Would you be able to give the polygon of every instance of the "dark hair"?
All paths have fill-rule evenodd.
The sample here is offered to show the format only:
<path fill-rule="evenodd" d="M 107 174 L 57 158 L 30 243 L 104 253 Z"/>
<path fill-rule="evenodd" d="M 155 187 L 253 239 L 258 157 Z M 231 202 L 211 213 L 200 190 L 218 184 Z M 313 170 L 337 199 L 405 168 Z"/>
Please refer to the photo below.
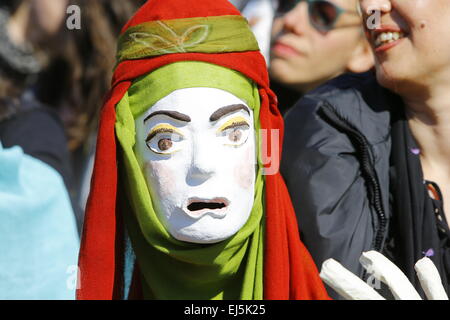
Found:
<path fill-rule="evenodd" d="M 13 12 L 18 8 L 18 6 L 25 0 L 2 0 L 0 6 L 1 7 L 6 8 L 8 11 Z"/>
<path fill-rule="evenodd" d="M 26 74 L 19 72 L 8 64 L 9 63 L 0 57 L 0 121 L 4 119 L 6 115 L 10 114 L 12 109 L 19 104 L 18 101 L 26 86 Z M 6 15 L 8 16 L 14 13 L 19 6 L 24 0 L 1 0 L 0 8 L 7 11 Z M 2 47 L 8 44 L 1 43 Z M 5 41 L 3 37 L 3 41 Z"/>
<path fill-rule="evenodd" d="M 48 71 L 41 75 L 37 92 L 38 98 L 43 102 L 57 107 L 66 126 L 69 142 L 69 147 L 72 151 L 82 145 L 86 140 L 89 134 L 97 125 L 98 112 L 102 104 L 103 98 L 109 88 L 113 69 L 115 62 L 116 44 L 118 36 L 122 27 L 145 0 L 73 0 L 69 3 L 77 5 L 81 8 L 81 30 L 63 30 L 66 43 L 57 57 L 54 57 Z"/>
<path fill-rule="evenodd" d="M 21 87 L 13 80 L 3 76 L 0 71 L 0 122 L 12 115 L 13 115 L 17 108 L 16 108 L 19 103 L 19 98 L 24 88 Z"/>

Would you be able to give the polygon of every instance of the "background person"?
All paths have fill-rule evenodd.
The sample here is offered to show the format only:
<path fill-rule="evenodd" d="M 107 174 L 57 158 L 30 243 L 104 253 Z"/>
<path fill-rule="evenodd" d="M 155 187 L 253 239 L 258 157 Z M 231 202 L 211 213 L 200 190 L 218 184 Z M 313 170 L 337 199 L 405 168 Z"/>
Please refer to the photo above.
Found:
<path fill-rule="evenodd" d="M 70 275 L 76 277 L 76 265 L 79 242 L 73 210 L 67 188 L 71 179 L 71 166 L 64 129 L 56 113 L 48 107 L 37 101 L 27 89 L 46 64 L 44 52 L 39 49 L 47 39 L 54 37 L 63 20 L 64 0 L 55 5 L 54 1 L 6 1 L 0 9 L 0 130 L 0 299 L 73 299 L 75 295 L 75 282 L 69 283 Z M 46 18 L 42 20 L 42 10 L 47 13 Z"/>
<path fill-rule="evenodd" d="M 70 30 L 64 27 L 58 31 L 65 39 L 65 45 L 58 47 L 56 42 L 53 47 L 57 47 L 54 51 L 48 67 L 41 73 L 33 89 L 37 99 L 52 107 L 63 121 L 74 172 L 74 178 L 70 187 L 71 193 L 79 209 L 77 214 L 78 225 L 81 231 L 86 201 L 89 191 L 94 157 L 99 108 L 109 87 L 115 62 L 116 39 L 125 23 L 145 0 L 70 0 L 67 5 L 77 5 L 80 9 L 80 29 Z"/>

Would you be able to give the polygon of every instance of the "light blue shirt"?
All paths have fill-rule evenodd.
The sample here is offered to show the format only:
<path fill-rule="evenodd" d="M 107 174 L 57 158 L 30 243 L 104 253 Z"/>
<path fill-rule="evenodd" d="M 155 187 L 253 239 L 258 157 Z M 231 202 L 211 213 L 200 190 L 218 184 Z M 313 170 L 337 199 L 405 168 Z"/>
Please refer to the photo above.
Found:
<path fill-rule="evenodd" d="M 20 147 L 15 147 L 8 149 L 3 149 L 0 142 L 0 300 L 22 299 L 27 300 L 42 299 L 46 300 L 61 299 L 75 299 L 77 265 L 79 246 L 79 242 L 74 215 L 68 194 L 62 178 L 56 170 L 39 160 L 24 154 Z"/>

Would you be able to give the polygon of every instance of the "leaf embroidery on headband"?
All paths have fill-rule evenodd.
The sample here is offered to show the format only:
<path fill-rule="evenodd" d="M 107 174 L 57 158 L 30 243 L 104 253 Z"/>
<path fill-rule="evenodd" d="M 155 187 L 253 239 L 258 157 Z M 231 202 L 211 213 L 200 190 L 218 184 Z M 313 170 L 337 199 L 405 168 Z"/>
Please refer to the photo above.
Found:
<path fill-rule="evenodd" d="M 121 61 L 128 60 L 147 58 L 166 54 L 185 53 L 213 53 L 236 52 L 255 51 L 259 50 L 258 44 L 250 28 L 246 19 L 240 16 L 219 16 L 215 17 L 205 17 L 165 20 L 150 21 L 130 27 L 120 36 L 118 46 L 116 67 Z"/>
<path fill-rule="evenodd" d="M 194 25 L 185 30 L 183 34 L 179 35 L 167 25 L 160 21 L 157 21 L 158 24 L 167 35 L 165 38 L 162 34 L 158 34 L 146 32 L 135 32 L 130 34 L 129 37 L 134 41 L 142 45 L 155 51 L 160 51 L 163 53 L 170 53 L 177 52 L 182 53 L 186 52 L 186 48 L 193 47 L 205 41 L 209 34 L 209 25 Z"/>

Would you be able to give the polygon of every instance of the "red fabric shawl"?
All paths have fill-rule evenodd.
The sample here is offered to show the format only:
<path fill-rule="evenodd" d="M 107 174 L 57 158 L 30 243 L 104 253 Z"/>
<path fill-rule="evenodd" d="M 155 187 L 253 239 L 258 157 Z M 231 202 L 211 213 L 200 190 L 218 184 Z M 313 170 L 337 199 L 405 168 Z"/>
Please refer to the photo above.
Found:
<path fill-rule="evenodd" d="M 118 243 L 121 236 L 120 210 L 116 205 L 118 171 L 116 159 L 115 114 L 115 107 L 130 86 L 132 80 L 162 66 L 179 61 L 200 61 L 212 63 L 238 71 L 258 84 L 261 101 L 260 121 L 262 129 L 280 129 L 280 147 L 283 137 L 283 120 L 277 108 L 277 98 L 269 88 L 269 81 L 265 61 L 259 51 L 242 52 L 214 54 L 190 53 L 175 53 L 144 59 L 123 61 L 117 67 L 114 74 L 111 88 L 101 112 L 94 171 L 91 183 L 91 190 L 87 206 L 79 259 L 80 279 L 77 299 L 117 299 L 116 290 L 119 285 L 121 268 L 119 260 L 121 247 Z M 281 175 L 277 174 L 265 176 L 265 213 L 266 221 L 264 263 L 264 299 L 329 299 L 312 258 L 300 239 L 295 215 L 287 189 Z M 195 5 L 187 6 L 185 0 L 165 0 L 163 1 L 148 1 L 125 26 L 122 32 L 131 27 L 148 21 L 226 15 L 241 15 L 227 0 L 196 0 Z"/>

